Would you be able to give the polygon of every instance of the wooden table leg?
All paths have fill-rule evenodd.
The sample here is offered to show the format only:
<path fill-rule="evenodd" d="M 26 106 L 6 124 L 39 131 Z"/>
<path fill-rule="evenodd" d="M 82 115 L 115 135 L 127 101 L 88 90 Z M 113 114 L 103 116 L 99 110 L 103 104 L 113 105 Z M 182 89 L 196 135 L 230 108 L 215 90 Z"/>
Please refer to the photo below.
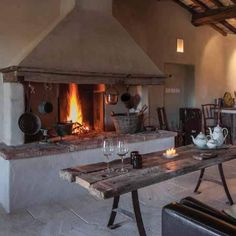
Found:
<path fill-rule="evenodd" d="M 230 205 L 233 205 L 233 201 L 228 188 L 225 178 L 222 164 L 221 162 L 219 165 L 218 163 L 218 168 L 222 182 L 224 189 L 225 192 L 228 199 Z"/>
<path fill-rule="evenodd" d="M 138 191 L 136 190 L 134 191 L 132 191 L 132 198 L 133 206 L 136 220 L 137 228 L 138 226 L 139 235 L 142 236 L 146 236 L 145 228 L 144 227 L 141 213 L 140 208 L 138 195 Z"/>
<path fill-rule="evenodd" d="M 110 216 L 107 226 L 107 227 L 111 228 L 109 227 L 113 226 L 117 213 L 116 211 L 113 211 L 118 208 L 120 196 L 116 196 L 115 198 L 114 196 L 112 210 Z"/>

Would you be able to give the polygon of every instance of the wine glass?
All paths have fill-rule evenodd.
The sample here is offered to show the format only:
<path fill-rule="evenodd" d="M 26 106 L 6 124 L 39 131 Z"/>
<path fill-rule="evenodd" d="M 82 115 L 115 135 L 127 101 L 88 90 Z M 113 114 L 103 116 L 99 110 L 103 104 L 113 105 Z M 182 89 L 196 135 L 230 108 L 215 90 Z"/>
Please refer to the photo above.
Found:
<path fill-rule="evenodd" d="M 124 166 L 124 158 L 129 151 L 128 148 L 127 144 L 125 140 L 119 140 L 117 144 L 117 154 L 121 159 L 122 164 L 122 168 L 119 170 L 117 171 L 124 173 L 128 172 L 128 169 L 125 169 Z"/>
<path fill-rule="evenodd" d="M 107 139 L 107 138 L 103 140 L 103 153 L 106 158 L 107 162 L 107 167 L 106 171 L 109 173 L 113 171 L 112 167 L 111 169 L 110 166 L 110 158 L 112 155 L 114 151 L 114 147 L 113 142 L 111 139 Z"/>

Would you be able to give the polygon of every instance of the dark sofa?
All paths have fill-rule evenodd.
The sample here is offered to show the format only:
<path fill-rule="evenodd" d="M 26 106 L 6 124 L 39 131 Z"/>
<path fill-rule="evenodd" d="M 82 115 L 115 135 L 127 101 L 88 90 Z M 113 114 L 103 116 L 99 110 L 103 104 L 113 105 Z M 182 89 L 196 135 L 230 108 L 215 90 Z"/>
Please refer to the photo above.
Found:
<path fill-rule="evenodd" d="M 172 203 L 165 206 L 162 211 L 162 236 L 210 236 L 214 236 L 218 235 L 223 236 L 236 236 L 236 219 L 229 216 L 191 197 L 188 197 L 181 200 L 180 203 Z"/>

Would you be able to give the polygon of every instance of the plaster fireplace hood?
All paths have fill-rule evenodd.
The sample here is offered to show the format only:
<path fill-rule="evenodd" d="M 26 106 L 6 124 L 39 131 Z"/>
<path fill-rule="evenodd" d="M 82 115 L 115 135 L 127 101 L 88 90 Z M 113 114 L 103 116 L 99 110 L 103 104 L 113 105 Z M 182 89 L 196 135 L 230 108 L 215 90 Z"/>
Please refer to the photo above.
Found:
<path fill-rule="evenodd" d="M 9 67 L 1 70 L 5 82 L 29 81 L 38 82 L 63 83 L 92 84 L 137 84 L 141 85 L 150 84 L 163 84 L 165 76 L 145 53 L 137 44 L 128 33 L 112 15 L 112 0 L 77 0 L 74 8 L 21 62 L 18 66 Z"/>

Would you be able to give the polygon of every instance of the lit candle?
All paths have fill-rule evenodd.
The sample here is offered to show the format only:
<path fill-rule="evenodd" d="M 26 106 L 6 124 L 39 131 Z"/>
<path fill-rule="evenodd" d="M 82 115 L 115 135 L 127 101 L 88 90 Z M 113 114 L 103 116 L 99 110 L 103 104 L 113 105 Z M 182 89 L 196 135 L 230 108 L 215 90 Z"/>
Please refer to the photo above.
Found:
<path fill-rule="evenodd" d="M 172 156 L 176 155 L 176 150 L 173 148 L 166 150 L 165 155 L 168 156 Z"/>

